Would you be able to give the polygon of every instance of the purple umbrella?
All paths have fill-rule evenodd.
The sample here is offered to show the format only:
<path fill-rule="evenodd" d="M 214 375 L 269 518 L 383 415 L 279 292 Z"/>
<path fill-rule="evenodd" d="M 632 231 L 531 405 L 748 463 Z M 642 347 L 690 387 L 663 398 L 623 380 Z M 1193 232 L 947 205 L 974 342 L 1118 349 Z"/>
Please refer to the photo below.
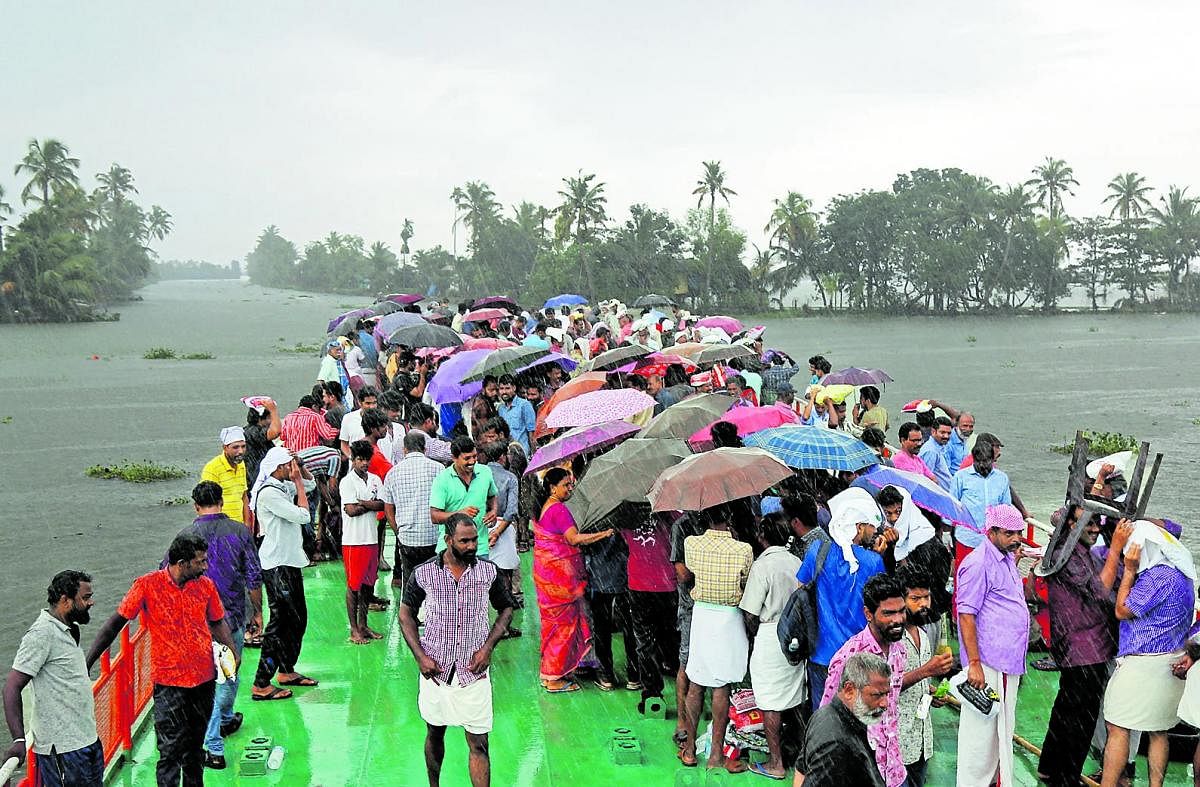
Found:
<path fill-rule="evenodd" d="M 433 402 L 438 405 L 450 403 L 468 401 L 482 390 L 482 382 L 464 384 L 460 382 L 478 362 L 494 351 L 486 349 L 459 352 L 442 363 L 428 383 L 427 390 Z"/>
<path fill-rule="evenodd" d="M 535 472 L 571 459 L 578 455 L 610 447 L 631 437 L 638 432 L 640 428 L 625 421 L 616 420 L 572 429 L 537 450 L 533 455 L 525 473 Z"/>
<path fill-rule="evenodd" d="M 336 327 L 344 321 L 351 318 L 359 319 L 366 317 L 372 316 L 376 313 L 370 308 L 359 308 L 341 314 L 332 319 L 328 324 L 327 329 L 327 333 L 334 331 Z"/>
<path fill-rule="evenodd" d="M 604 389 L 582 394 L 561 403 L 547 416 L 546 425 L 553 428 L 592 425 L 614 420 L 621 420 L 653 407 L 656 403 L 654 398 L 636 389 Z"/>
<path fill-rule="evenodd" d="M 376 324 L 373 333 L 378 342 L 382 342 L 399 328 L 411 325 L 424 325 L 429 323 L 420 315 L 408 312 L 396 312 L 382 317 Z"/>
<path fill-rule="evenodd" d="M 914 504 L 923 509 L 952 522 L 979 530 L 982 525 L 976 523 L 972 512 L 946 491 L 923 475 L 876 464 L 873 469 L 856 479 L 851 485 L 861 487 L 874 494 L 885 486 L 892 485 L 906 489 L 910 494 Z"/>
<path fill-rule="evenodd" d="M 880 385 L 894 380 L 887 373 L 880 369 L 874 368 L 867 368 L 851 367 L 827 374 L 820 383 L 826 385 L 846 384 L 855 386 L 874 385 Z"/>
<path fill-rule="evenodd" d="M 535 360 L 531 363 L 517 369 L 517 372 L 524 372 L 536 367 L 550 363 L 556 363 L 567 373 L 571 372 L 578 366 L 578 362 L 560 353 L 551 352 L 549 354 Z"/>
<path fill-rule="evenodd" d="M 731 336 L 742 331 L 743 327 L 742 322 L 732 317 L 720 315 L 702 318 L 695 324 L 699 327 L 718 328 L 724 331 Z"/>
<path fill-rule="evenodd" d="M 417 294 L 389 294 L 384 296 L 381 300 L 389 301 L 403 305 L 410 305 L 418 302 L 424 300 L 424 296 Z"/>

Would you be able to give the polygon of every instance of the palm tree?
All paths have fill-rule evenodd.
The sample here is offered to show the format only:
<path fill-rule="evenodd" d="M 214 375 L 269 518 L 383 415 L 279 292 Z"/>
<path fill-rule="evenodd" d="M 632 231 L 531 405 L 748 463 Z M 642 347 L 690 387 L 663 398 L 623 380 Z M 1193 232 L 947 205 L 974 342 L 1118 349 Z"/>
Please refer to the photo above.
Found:
<path fill-rule="evenodd" d="M 697 208 L 701 207 L 706 197 L 709 201 L 708 221 L 709 233 L 708 253 L 705 268 L 704 297 L 707 302 L 711 295 L 711 273 L 713 262 L 713 237 L 715 233 L 715 199 L 719 196 L 729 205 L 729 196 L 736 196 L 738 193 L 725 185 L 726 174 L 722 169 L 719 161 L 703 162 L 704 171 L 701 179 L 697 182 L 692 194 L 698 197 Z"/>
<path fill-rule="evenodd" d="M 150 212 L 146 218 L 146 230 L 149 236 L 153 237 L 161 241 L 173 230 L 173 223 L 171 215 L 158 205 L 153 205 Z"/>
<path fill-rule="evenodd" d="M 133 183 L 133 177 L 130 170 L 113 162 L 108 172 L 97 174 L 96 179 L 101 185 L 100 191 L 110 201 L 117 204 L 122 203 L 128 193 L 138 193 L 137 189 Z"/>
<path fill-rule="evenodd" d="M 483 233 L 486 227 L 500 217 L 500 205 L 495 199 L 495 194 L 486 183 L 479 181 L 470 181 L 463 187 L 456 187 L 450 195 L 456 210 L 455 227 L 461 222 L 471 231 L 471 252 L 477 255 L 481 247 Z"/>
<path fill-rule="evenodd" d="M 1025 185 L 1032 187 L 1038 204 L 1045 208 L 1052 219 L 1058 217 L 1062 212 L 1062 199 L 1064 194 L 1075 195 L 1071 187 L 1079 185 L 1073 174 L 1073 169 L 1060 159 L 1047 157 L 1044 163 L 1032 169 L 1034 177 L 1026 181 Z"/>
<path fill-rule="evenodd" d="M 401 252 L 401 256 L 405 263 L 407 263 L 407 257 L 410 253 L 409 240 L 413 237 L 414 231 L 414 227 L 413 223 L 409 218 L 404 218 L 402 229 L 400 236 L 402 241 Z"/>
<path fill-rule="evenodd" d="M 79 166 L 79 160 L 69 156 L 69 150 L 66 145 L 55 139 L 40 141 L 31 138 L 25 157 L 14 169 L 14 176 L 24 172 L 30 174 L 30 180 L 22 190 L 21 197 L 23 203 L 38 202 L 44 206 L 49 204 L 52 192 L 56 192 L 64 187 L 77 185 L 78 179 L 76 172 Z"/>
<path fill-rule="evenodd" d="M 1150 206 L 1150 202 L 1146 195 L 1154 189 L 1146 184 L 1146 178 L 1134 172 L 1118 174 L 1108 184 L 1109 193 L 1102 202 L 1113 204 L 1109 216 L 1119 215 L 1121 221 L 1127 221 L 1131 218 L 1140 217 Z"/>
<path fill-rule="evenodd" d="M 784 291 L 798 283 L 807 273 L 810 268 L 810 254 L 818 235 L 816 217 L 810 201 L 798 192 L 789 191 L 785 198 L 772 200 L 774 206 L 764 230 L 769 234 L 770 248 L 782 256 L 784 264 L 774 277 L 780 296 L 781 304 Z"/>
<path fill-rule="evenodd" d="M 607 222 L 605 188 L 604 182 L 592 183 L 597 177 L 595 173 L 584 176 L 580 170 L 576 177 L 566 177 L 562 179 L 565 188 L 557 193 L 563 200 L 555 210 L 558 217 L 556 228 L 561 238 L 569 235 L 573 237 L 580 260 L 580 268 L 586 281 L 589 299 L 594 299 L 596 294 L 592 270 L 587 260 L 585 245 L 596 236 L 597 231 Z"/>
<path fill-rule="evenodd" d="M 772 278 L 772 269 L 777 257 L 777 252 L 775 248 L 769 247 L 765 250 L 760 249 L 755 243 L 754 248 L 755 253 L 750 269 L 751 281 L 756 289 L 767 296 L 768 307 L 770 299 L 769 295 Z M 782 297 L 783 291 L 780 289 L 778 300 L 782 309 Z"/>
<path fill-rule="evenodd" d="M 12 209 L 10 204 L 5 201 L 5 191 L 3 185 L 0 183 L 0 251 L 3 251 L 4 246 L 3 241 L 3 223 L 11 214 Z"/>
<path fill-rule="evenodd" d="M 1150 208 L 1149 215 L 1157 225 L 1155 230 L 1161 255 L 1168 265 L 1167 285 L 1169 302 L 1173 300 L 1177 288 L 1188 274 L 1191 262 L 1200 252 L 1200 212 L 1198 208 L 1199 198 L 1187 196 L 1187 188 L 1171 186 L 1166 195 L 1160 198 L 1161 207 Z"/>

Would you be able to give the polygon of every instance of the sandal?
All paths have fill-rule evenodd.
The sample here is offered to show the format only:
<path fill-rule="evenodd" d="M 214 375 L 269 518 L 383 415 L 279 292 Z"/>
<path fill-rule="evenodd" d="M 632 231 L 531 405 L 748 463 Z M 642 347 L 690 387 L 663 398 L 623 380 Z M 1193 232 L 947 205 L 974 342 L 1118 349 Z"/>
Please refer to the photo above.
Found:
<path fill-rule="evenodd" d="M 270 701 L 287 699 L 292 697 L 293 693 L 289 690 L 271 686 L 270 691 L 265 694 L 260 694 L 252 692 L 252 701 Z"/>
<path fill-rule="evenodd" d="M 261 648 L 263 641 L 263 635 L 259 633 L 252 636 L 247 635 L 244 640 L 243 647 L 248 648 Z"/>
<path fill-rule="evenodd" d="M 676 755 L 684 767 L 693 768 L 698 767 L 698 759 L 694 754 L 690 758 L 680 749 Z"/>
<path fill-rule="evenodd" d="M 610 692 L 615 689 L 615 681 L 613 681 L 601 676 L 597 676 L 593 681 L 594 685 L 603 691 Z"/>
<path fill-rule="evenodd" d="M 784 780 L 786 776 L 786 771 L 784 775 L 775 775 L 766 770 L 765 766 L 761 763 L 754 763 L 750 765 L 749 770 L 754 773 L 775 780 Z"/>
<path fill-rule="evenodd" d="M 676 730 L 672 739 L 678 749 L 682 750 L 683 746 L 686 744 L 688 737 L 688 733 L 683 730 Z"/>
<path fill-rule="evenodd" d="M 313 687 L 318 686 L 320 682 L 305 675 L 299 675 L 292 679 L 288 680 L 276 679 L 280 686 L 290 686 Z"/>
<path fill-rule="evenodd" d="M 543 687 L 547 693 L 566 693 L 580 691 L 580 686 L 573 681 L 542 681 Z M 558 684 L 554 687 L 552 684 Z"/>
<path fill-rule="evenodd" d="M 730 774 L 736 774 L 746 772 L 749 768 L 746 762 L 739 759 L 732 759 L 726 758 L 723 768 Z"/>

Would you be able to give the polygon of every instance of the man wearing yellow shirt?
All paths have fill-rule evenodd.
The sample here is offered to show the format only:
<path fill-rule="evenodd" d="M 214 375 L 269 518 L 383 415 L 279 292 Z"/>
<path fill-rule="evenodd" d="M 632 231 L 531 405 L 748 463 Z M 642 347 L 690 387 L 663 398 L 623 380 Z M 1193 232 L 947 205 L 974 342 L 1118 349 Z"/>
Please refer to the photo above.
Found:
<path fill-rule="evenodd" d="M 246 443 L 243 428 L 238 425 L 221 429 L 222 452 L 207 463 L 202 470 L 201 480 L 214 482 L 221 486 L 223 503 L 222 512 L 231 519 L 246 524 L 249 520 L 246 469 L 243 461 L 246 450 Z"/>

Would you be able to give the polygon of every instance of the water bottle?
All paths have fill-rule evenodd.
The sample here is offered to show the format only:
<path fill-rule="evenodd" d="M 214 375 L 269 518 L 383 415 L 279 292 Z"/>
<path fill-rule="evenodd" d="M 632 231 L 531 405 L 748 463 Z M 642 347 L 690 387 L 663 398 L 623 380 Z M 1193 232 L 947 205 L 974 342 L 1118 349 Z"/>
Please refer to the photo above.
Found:
<path fill-rule="evenodd" d="M 788 648 L 789 652 L 794 653 L 798 652 L 800 648 L 800 644 L 797 638 L 793 637 L 788 644 Z"/>
<path fill-rule="evenodd" d="M 269 769 L 277 770 L 281 767 L 285 755 L 285 751 L 284 747 L 277 745 L 272 750 L 268 758 L 267 764 Z"/>

